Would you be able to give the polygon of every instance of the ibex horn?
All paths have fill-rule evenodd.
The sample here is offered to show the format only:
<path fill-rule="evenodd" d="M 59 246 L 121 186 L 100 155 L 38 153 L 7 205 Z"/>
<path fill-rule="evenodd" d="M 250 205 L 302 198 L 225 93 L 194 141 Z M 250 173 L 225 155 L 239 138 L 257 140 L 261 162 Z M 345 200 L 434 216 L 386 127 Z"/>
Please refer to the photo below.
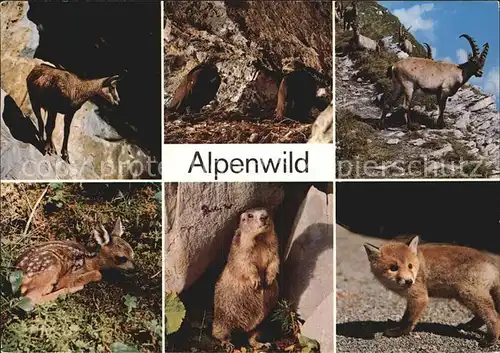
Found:
<path fill-rule="evenodd" d="M 469 42 L 473 51 L 473 57 L 477 57 L 479 54 L 479 49 L 476 43 L 473 38 L 466 34 L 463 34 L 459 36 L 462 37 L 466 38 Z"/>
<path fill-rule="evenodd" d="M 485 59 L 487 55 L 489 48 L 489 43 L 485 43 L 483 47 L 483 49 L 481 55 L 480 54 L 481 59 Z"/>
<path fill-rule="evenodd" d="M 423 44 L 426 46 L 427 50 L 427 56 L 428 58 L 432 58 L 432 52 L 431 48 L 429 44 L 424 42 Z"/>

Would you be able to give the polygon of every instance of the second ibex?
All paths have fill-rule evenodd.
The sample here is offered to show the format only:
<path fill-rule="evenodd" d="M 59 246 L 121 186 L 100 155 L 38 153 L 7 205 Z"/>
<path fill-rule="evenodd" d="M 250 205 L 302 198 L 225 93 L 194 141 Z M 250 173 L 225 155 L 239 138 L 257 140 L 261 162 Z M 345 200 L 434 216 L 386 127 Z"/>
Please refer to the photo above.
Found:
<path fill-rule="evenodd" d="M 64 134 L 61 152 L 61 156 L 65 161 L 69 163 L 68 151 L 67 152 L 70 127 L 74 115 L 86 101 L 96 96 L 100 96 L 113 105 L 118 105 L 120 101 L 117 89 L 117 83 L 120 78 L 118 75 L 90 80 L 84 80 L 65 70 L 43 63 L 34 68 L 27 77 L 27 87 L 32 107 L 38 121 L 40 139 L 43 143 L 43 135 L 44 125 L 41 113 L 41 108 L 47 111 L 47 120 L 45 126 L 46 135 L 45 148 L 45 153 L 50 154 L 55 153 L 55 149 L 52 139 L 52 134 L 55 127 L 57 113 L 64 114 Z"/>

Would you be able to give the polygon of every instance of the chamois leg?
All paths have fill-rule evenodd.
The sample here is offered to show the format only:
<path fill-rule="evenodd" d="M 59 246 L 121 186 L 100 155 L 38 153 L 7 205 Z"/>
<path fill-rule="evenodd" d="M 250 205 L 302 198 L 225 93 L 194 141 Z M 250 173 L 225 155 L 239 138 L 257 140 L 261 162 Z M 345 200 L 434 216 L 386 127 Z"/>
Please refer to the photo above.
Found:
<path fill-rule="evenodd" d="M 41 111 L 41 106 L 35 101 L 32 100 L 31 103 L 32 109 L 37 119 L 38 125 L 38 132 L 40 143 L 43 143 L 44 139 L 44 124 Z"/>
<path fill-rule="evenodd" d="M 444 118 L 444 114 L 447 98 L 438 96 L 439 112 L 439 116 L 437 122 L 437 126 L 440 130 L 441 129 L 445 127 Z"/>
<path fill-rule="evenodd" d="M 55 127 L 57 112 L 48 110 L 47 121 L 45 127 L 46 132 L 45 153 L 50 155 L 56 153 L 54 145 L 52 139 L 52 134 Z"/>
<path fill-rule="evenodd" d="M 70 112 L 72 113 L 67 113 L 64 118 L 64 134 L 62 147 L 61 151 L 61 155 L 62 159 L 68 163 L 70 163 L 67 150 L 71 123 L 74 116 L 75 112 Z"/>
<path fill-rule="evenodd" d="M 285 117 L 287 113 L 288 99 L 287 85 L 285 81 L 285 79 L 283 79 L 280 84 L 278 93 L 277 104 L 275 111 L 275 114 L 276 120 L 283 120 Z"/>

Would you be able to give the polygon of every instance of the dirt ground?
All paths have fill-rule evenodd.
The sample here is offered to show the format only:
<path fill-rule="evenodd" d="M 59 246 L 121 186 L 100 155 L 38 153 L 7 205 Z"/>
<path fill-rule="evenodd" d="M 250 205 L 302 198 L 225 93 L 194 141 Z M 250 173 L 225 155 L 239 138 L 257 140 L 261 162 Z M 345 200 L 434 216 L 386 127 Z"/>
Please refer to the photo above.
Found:
<path fill-rule="evenodd" d="M 188 115 L 184 114 L 180 120 L 176 114 L 172 114 L 165 118 L 164 143 L 170 144 L 223 143 L 306 143 L 310 135 L 312 123 L 303 123 L 289 119 L 285 119 L 281 121 L 276 121 L 271 117 L 267 119 L 246 117 L 240 114 L 223 112 L 219 113 L 215 112 L 205 114 L 201 113 Z"/>

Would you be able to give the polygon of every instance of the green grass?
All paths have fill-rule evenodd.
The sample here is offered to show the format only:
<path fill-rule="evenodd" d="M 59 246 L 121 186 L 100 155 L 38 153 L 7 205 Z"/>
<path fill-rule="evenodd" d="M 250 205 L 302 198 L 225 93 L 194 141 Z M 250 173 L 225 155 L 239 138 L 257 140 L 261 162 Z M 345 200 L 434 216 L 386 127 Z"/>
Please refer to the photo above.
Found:
<path fill-rule="evenodd" d="M 337 137 L 336 158 L 338 160 L 351 160 L 367 153 L 368 153 L 368 140 L 373 135 L 374 129 L 369 125 L 363 122 L 358 121 L 355 115 L 348 110 L 344 109 L 338 109 L 336 113 L 336 133 Z"/>
<path fill-rule="evenodd" d="M 161 189 L 160 184 L 52 184 L 38 206 L 28 232 L 24 234 L 26 222 L 36 201 L 47 184 L 2 184 L 0 197 L 2 202 L 0 228 L 2 236 L 0 284 L 1 288 L 2 332 L 2 351 L 23 352 L 61 352 L 76 351 L 116 352 L 119 341 L 142 352 L 158 352 L 161 348 L 161 257 L 161 206 L 157 200 L 157 194 Z M 128 274 L 105 272 L 103 281 L 89 284 L 82 291 L 62 297 L 53 302 L 37 306 L 33 311 L 25 312 L 14 305 L 19 294 L 13 293 L 8 279 L 16 258 L 24 248 L 42 241 L 72 239 L 89 245 L 91 230 L 96 220 L 100 219 L 109 231 L 118 216 L 121 216 L 125 231 L 123 238 L 129 242 L 135 253 L 134 262 L 137 270 Z"/>

